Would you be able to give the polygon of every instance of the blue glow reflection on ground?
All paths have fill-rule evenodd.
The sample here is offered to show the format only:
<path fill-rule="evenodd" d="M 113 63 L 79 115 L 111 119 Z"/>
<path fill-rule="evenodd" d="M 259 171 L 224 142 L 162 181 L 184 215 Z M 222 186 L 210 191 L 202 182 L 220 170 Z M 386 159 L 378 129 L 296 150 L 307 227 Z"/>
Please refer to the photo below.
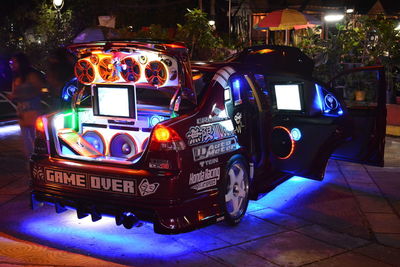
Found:
<path fill-rule="evenodd" d="M 47 209 L 45 216 L 36 215 L 25 219 L 20 229 L 23 233 L 60 248 L 67 248 L 82 251 L 86 254 L 116 258 L 127 256 L 139 256 L 163 258 L 165 257 L 178 256 L 190 252 L 190 249 L 166 236 L 160 235 L 153 233 L 152 225 L 148 224 L 140 228 L 126 229 L 121 226 L 117 227 L 113 218 L 104 217 L 99 222 L 92 222 L 89 216 L 81 220 L 77 219 L 75 212 L 71 210 L 61 214 L 52 214 L 53 209 Z"/>
<path fill-rule="evenodd" d="M 289 205 L 298 198 L 302 198 L 321 187 L 323 182 L 312 180 L 298 176 L 295 176 L 280 185 L 261 199 L 257 201 L 250 201 L 249 210 L 254 210 L 262 208 L 272 208 L 278 210 L 282 209 L 284 206 Z"/>
<path fill-rule="evenodd" d="M 195 249 L 178 241 L 179 235 L 175 237 L 156 234 L 154 233 L 152 224 L 146 224 L 142 227 L 129 230 L 115 224 L 114 218 L 106 217 L 96 222 L 92 222 L 89 216 L 81 220 L 77 219 L 75 211 L 69 210 L 61 214 L 55 214 L 53 206 L 45 205 L 47 206 L 32 213 L 24 219 L 19 230 L 21 233 L 40 240 L 44 243 L 59 248 L 78 251 L 82 253 L 121 260 L 126 260 L 126 258 L 148 258 L 165 259 L 186 254 L 195 251 Z M 295 176 L 277 187 L 263 198 L 257 201 L 251 201 L 249 205 L 249 211 L 268 208 L 272 208 L 278 210 L 302 197 L 319 188 L 323 183 L 296 176 Z M 200 242 L 198 234 L 193 234 L 193 242 Z"/>

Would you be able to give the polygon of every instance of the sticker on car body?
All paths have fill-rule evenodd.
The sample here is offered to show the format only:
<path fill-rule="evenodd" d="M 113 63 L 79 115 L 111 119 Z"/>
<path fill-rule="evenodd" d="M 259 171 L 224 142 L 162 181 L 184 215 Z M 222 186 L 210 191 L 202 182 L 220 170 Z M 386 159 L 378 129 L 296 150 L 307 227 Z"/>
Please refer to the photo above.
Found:
<path fill-rule="evenodd" d="M 188 140 L 189 147 L 190 146 L 192 146 L 208 142 L 214 140 L 216 140 L 232 136 L 234 135 L 233 126 L 229 120 L 228 122 L 231 129 L 229 129 L 222 124 L 224 123 L 216 123 L 207 125 L 195 126 L 191 126 L 185 136 Z"/>
<path fill-rule="evenodd" d="M 189 182 L 190 188 L 199 191 L 207 188 L 212 187 L 217 185 L 217 182 L 220 178 L 220 167 L 215 168 L 202 170 L 196 173 L 190 173 L 189 178 Z"/>
<path fill-rule="evenodd" d="M 136 180 L 129 180 L 120 178 L 110 177 L 106 177 L 98 175 L 93 175 L 89 174 L 70 171 L 59 170 L 48 168 L 44 168 L 44 174 L 45 175 L 41 176 L 40 166 L 35 168 L 39 171 L 33 172 L 33 177 L 36 179 L 55 184 L 65 185 L 66 186 L 85 189 L 92 190 L 126 194 L 133 195 L 137 195 L 136 184 Z"/>
<path fill-rule="evenodd" d="M 223 140 L 203 145 L 195 147 L 192 150 L 193 156 L 193 160 L 195 161 L 199 161 L 219 156 L 220 155 L 236 150 L 238 147 L 238 145 L 235 138 L 233 137 L 225 140 Z"/>
<path fill-rule="evenodd" d="M 219 159 L 217 158 L 211 158 L 213 159 L 203 160 L 205 161 L 200 161 L 199 163 L 201 167 L 207 166 L 215 164 L 219 162 Z"/>

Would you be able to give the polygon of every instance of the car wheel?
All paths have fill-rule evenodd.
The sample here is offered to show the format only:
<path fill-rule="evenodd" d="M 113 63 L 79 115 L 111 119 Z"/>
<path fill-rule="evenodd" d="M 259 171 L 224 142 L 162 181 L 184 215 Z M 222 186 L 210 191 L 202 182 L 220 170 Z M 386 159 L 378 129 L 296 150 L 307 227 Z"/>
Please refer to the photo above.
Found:
<path fill-rule="evenodd" d="M 248 166 L 242 156 L 234 156 L 228 163 L 226 170 L 224 182 L 224 200 L 225 218 L 226 222 L 233 225 L 239 223 L 241 219 L 246 212 L 248 204 L 249 186 L 249 181 Z"/>

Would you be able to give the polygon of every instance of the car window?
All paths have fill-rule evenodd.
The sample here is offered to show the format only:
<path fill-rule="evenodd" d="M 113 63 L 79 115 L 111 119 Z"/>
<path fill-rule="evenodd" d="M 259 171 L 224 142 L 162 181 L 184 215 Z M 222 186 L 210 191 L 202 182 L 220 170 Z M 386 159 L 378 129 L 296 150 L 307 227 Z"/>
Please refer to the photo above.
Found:
<path fill-rule="evenodd" d="M 259 87 L 265 95 L 269 95 L 269 93 L 266 80 L 265 79 L 263 74 L 254 74 L 254 80 Z"/>
<path fill-rule="evenodd" d="M 362 71 L 360 72 L 356 72 L 341 76 L 340 78 L 336 79 L 333 85 L 335 91 L 339 93 L 343 98 L 347 106 L 377 106 L 377 89 L 379 86 L 377 77 L 378 73 L 375 71 Z"/>

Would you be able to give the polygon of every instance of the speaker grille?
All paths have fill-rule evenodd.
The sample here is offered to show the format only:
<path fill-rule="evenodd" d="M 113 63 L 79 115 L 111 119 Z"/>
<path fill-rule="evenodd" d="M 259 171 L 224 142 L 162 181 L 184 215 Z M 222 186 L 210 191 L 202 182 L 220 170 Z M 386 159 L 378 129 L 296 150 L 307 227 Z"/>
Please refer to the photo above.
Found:
<path fill-rule="evenodd" d="M 87 131 L 81 136 L 89 143 L 98 151 L 102 154 L 104 155 L 105 153 L 105 149 L 106 147 L 105 142 L 101 134 L 96 131 Z"/>
<path fill-rule="evenodd" d="M 145 74 L 146 78 L 149 83 L 154 85 L 161 86 L 166 82 L 167 78 L 167 70 L 163 63 L 159 61 L 151 61 L 146 65 Z"/>
<path fill-rule="evenodd" d="M 122 68 L 121 75 L 123 76 L 124 80 L 128 82 L 131 81 L 136 82 L 140 77 L 140 67 L 138 63 L 131 57 L 125 57 L 121 62 Z"/>
<path fill-rule="evenodd" d="M 138 149 L 135 141 L 131 136 L 127 134 L 120 133 L 115 135 L 114 135 L 110 142 L 109 148 L 110 156 L 115 157 L 125 158 L 129 158 L 133 156 L 138 153 Z"/>
<path fill-rule="evenodd" d="M 80 82 L 86 84 L 91 83 L 94 81 L 95 77 L 95 71 L 93 66 L 89 61 L 85 59 L 81 59 L 76 63 L 74 67 L 74 71 L 75 75 Z"/>

